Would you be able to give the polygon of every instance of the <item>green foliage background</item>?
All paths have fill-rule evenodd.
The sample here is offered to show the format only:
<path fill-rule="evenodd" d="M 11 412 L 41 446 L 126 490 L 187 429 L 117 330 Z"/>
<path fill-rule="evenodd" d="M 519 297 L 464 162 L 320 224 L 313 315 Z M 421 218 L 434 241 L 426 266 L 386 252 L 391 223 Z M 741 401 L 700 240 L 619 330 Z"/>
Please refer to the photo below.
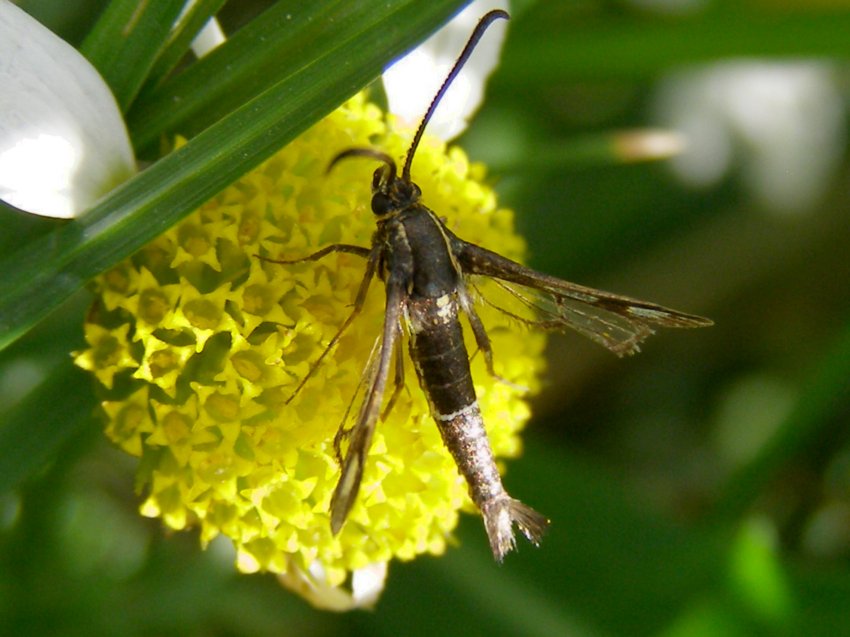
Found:
<path fill-rule="evenodd" d="M 82 346 L 81 325 L 88 302 L 85 281 L 141 246 L 375 78 L 386 63 L 424 38 L 463 3 L 455 1 L 198 2 L 187 30 L 163 45 L 166 25 L 182 3 L 166 0 L 145 4 L 143 37 L 121 37 L 120 26 L 138 3 L 125 0 L 66 3 L 34 0 L 19 3 L 89 56 L 107 78 L 124 109 L 138 155 L 154 161 L 161 136 L 180 132 L 192 141 L 178 153 L 164 157 L 101 202 L 83 222 L 65 223 L 0 210 L 0 607 L 0 631 L 12 635 L 655 635 L 850 634 L 850 448 L 848 442 L 850 355 L 847 161 L 843 162 L 824 198 L 797 216 L 776 216 L 758 207 L 735 177 L 703 192 L 683 188 L 663 164 L 622 165 L 610 152 L 611 131 L 647 125 L 650 96 L 662 77 L 675 69 L 745 56 L 832 58 L 838 79 L 847 80 L 850 12 L 841 2 L 707 0 L 678 15 L 667 15 L 608 0 L 516 2 L 501 66 L 492 79 L 484 107 L 460 144 L 492 168 L 492 177 L 529 241 L 532 264 L 552 274 L 710 316 L 718 323 L 711 330 L 657 335 L 638 358 L 620 361 L 574 336 L 553 337 L 546 390 L 537 398 L 524 456 L 510 464 L 506 480 L 513 492 L 553 518 L 552 530 L 539 550 L 524 545 L 500 567 L 492 562 L 479 521 L 469 516 L 460 526 L 459 545 L 443 557 L 393 565 L 384 597 L 374 611 L 340 615 L 318 612 L 280 588 L 272 577 L 235 575 L 224 546 L 202 553 L 192 532 L 167 537 L 157 522 L 138 517 L 132 461 L 110 447 L 100 434 L 89 378 L 72 367 L 68 352 Z M 197 24 L 218 9 L 231 40 L 215 55 L 174 72 Z"/>

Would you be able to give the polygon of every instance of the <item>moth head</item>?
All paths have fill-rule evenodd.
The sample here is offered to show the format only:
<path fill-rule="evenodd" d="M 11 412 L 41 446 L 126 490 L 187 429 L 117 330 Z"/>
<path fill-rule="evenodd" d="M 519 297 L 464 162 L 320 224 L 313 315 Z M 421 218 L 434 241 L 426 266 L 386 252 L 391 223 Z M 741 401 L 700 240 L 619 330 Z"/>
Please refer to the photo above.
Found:
<path fill-rule="evenodd" d="M 440 102 L 490 24 L 497 19 L 509 19 L 507 12 L 497 9 L 486 13 L 478 23 L 460 55 L 429 106 L 414 135 L 399 177 L 396 162 L 384 152 L 367 148 L 354 148 L 343 151 L 336 156 L 328 167 L 328 171 L 332 169 L 336 163 L 344 159 L 357 156 L 375 159 L 383 163 L 373 174 L 371 207 L 374 214 L 379 217 L 387 215 L 416 203 L 421 196 L 421 190 L 411 179 L 412 162 L 427 125 Z"/>
<path fill-rule="evenodd" d="M 352 157 L 367 157 L 381 161 L 382 165 L 377 168 L 373 174 L 371 207 L 373 212 L 376 216 L 384 216 L 414 203 L 421 197 L 421 189 L 406 176 L 399 177 L 395 161 L 387 154 L 373 149 L 363 148 L 351 148 L 340 153 L 332 160 L 328 170 L 341 160 Z"/>
<path fill-rule="evenodd" d="M 389 162 L 376 169 L 373 175 L 371 208 L 374 214 L 380 216 L 388 214 L 417 202 L 421 196 L 421 189 L 412 181 L 397 176 L 395 163 Z"/>

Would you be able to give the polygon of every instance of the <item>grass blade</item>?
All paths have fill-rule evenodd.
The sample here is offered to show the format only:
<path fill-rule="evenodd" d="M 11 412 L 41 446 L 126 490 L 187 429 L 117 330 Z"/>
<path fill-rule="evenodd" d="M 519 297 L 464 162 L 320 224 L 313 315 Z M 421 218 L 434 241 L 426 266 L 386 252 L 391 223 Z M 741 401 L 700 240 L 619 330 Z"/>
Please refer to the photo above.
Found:
<path fill-rule="evenodd" d="M 217 192 L 275 152 L 379 74 L 387 61 L 410 48 L 450 16 L 458 2 L 446 0 L 429 4 L 427 10 L 414 0 L 405 0 L 381 5 L 381 10 L 358 14 L 359 20 L 349 37 L 329 44 L 330 48 L 312 53 L 310 61 L 304 60 L 278 83 L 120 187 L 81 218 L 61 225 L 53 232 L 39 238 L 3 259 L 0 265 L 5 274 L 0 286 L 0 348 L 7 346 L 98 273 L 133 253 Z"/>
<path fill-rule="evenodd" d="M 109 85 L 122 111 L 126 110 L 145 80 L 182 9 L 184 0 L 161 0 L 141 3 L 136 0 L 113 0 L 82 44 L 81 51 L 98 70 Z"/>

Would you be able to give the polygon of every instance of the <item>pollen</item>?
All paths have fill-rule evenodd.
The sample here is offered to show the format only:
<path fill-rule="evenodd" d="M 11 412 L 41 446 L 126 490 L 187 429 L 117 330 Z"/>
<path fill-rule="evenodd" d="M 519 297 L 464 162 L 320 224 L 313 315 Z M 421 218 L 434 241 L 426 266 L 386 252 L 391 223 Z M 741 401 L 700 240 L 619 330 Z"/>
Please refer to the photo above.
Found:
<path fill-rule="evenodd" d="M 319 260 L 283 265 L 260 259 L 296 260 L 335 242 L 369 247 L 375 223 L 369 208 L 372 166 L 366 158 L 341 163 L 326 175 L 331 158 L 349 147 L 376 147 L 401 160 L 413 131 L 400 128 L 361 95 L 351 100 L 135 255 L 94 280 L 96 300 L 85 325 L 87 348 L 77 354 L 76 363 L 93 374 L 101 392 L 106 434 L 115 445 L 139 459 L 138 481 L 143 493 L 140 511 L 173 529 L 198 528 L 203 545 L 222 534 L 235 545 L 237 568 L 245 572 L 270 571 L 316 605 L 338 607 L 355 582 L 385 572 L 389 561 L 445 552 L 461 510 L 474 512 L 465 484 L 441 440 L 409 359 L 404 362 L 407 386 L 377 428 L 367 458 L 359 495 L 341 532 L 332 534 L 328 506 L 340 472 L 332 442 L 340 425 L 358 411 L 373 345 L 381 332 L 385 301 L 379 280 L 372 285 L 363 311 L 301 389 L 295 390 L 349 314 L 367 263 L 357 254 L 333 253 Z M 525 244 L 513 231 L 512 212 L 498 207 L 481 166 L 469 162 L 461 150 L 425 136 L 411 169 L 426 204 L 458 235 L 520 261 Z M 498 457 L 516 456 L 521 446 L 518 435 L 530 414 L 524 399 L 536 388 L 544 339 L 483 302 L 478 310 L 491 338 L 499 381 L 488 375 L 482 356 L 472 356 L 473 377 L 493 450 Z M 486 298 L 487 281 L 475 287 Z"/>

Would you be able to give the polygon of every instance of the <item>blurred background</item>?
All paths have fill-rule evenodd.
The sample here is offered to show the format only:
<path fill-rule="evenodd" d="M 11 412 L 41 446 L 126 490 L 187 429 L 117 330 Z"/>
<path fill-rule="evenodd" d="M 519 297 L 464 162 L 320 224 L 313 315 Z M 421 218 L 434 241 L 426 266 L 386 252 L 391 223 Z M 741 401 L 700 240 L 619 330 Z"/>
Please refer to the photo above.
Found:
<path fill-rule="evenodd" d="M 710 330 L 663 332 L 647 342 L 641 355 L 623 361 L 576 335 L 552 336 L 544 390 L 535 399 L 523 457 L 508 463 L 506 482 L 512 492 L 551 517 L 553 526 L 539 550 L 524 543 L 501 566 L 494 564 L 478 520 L 466 515 L 447 556 L 392 564 L 385 594 L 373 612 L 324 614 L 281 588 L 272 576 L 237 576 L 226 542 L 201 553 L 195 532 L 168 535 L 157 521 L 138 516 L 133 460 L 109 446 L 95 421 L 58 423 L 33 420 L 31 438 L 0 432 L 5 471 L 22 457 L 39 459 L 39 470 L 0 495 L 0 633 L 43 635 L 657 635 L 850 634 L 850 448 L 847 425 L 850 412 L 850 167 L 847 155 L 850 6 L 839 0 L 576 0 L 515 2 L 501 64 L 492 77 L 484 105 L 459 143 L 486 165 L 504 204 L 514 209 L 534 267 L 560 277 L 713 318 Z M 89 299 L 81 295 L 0 356 L 0 416 L 8 411 L 60 360 L 83 344 L 80 326 Z M 103 5 L 94 0 L 65 3 L 19 2 L 73 44 L 77 44 Z M 634 162 L 631 130 L 679 130 L 687 141 L 685 152 L 668 162 Z M 270 2 L 228 2 L 218 17 L 231 34 Z M 46 222 L 3 215 L 0 245 L 8 246 Z M 63 427 L 54 449 L 38 446 L 40 429 Z M 66 399 L 72 404 L 89 383 L 83 374 Z"/>

